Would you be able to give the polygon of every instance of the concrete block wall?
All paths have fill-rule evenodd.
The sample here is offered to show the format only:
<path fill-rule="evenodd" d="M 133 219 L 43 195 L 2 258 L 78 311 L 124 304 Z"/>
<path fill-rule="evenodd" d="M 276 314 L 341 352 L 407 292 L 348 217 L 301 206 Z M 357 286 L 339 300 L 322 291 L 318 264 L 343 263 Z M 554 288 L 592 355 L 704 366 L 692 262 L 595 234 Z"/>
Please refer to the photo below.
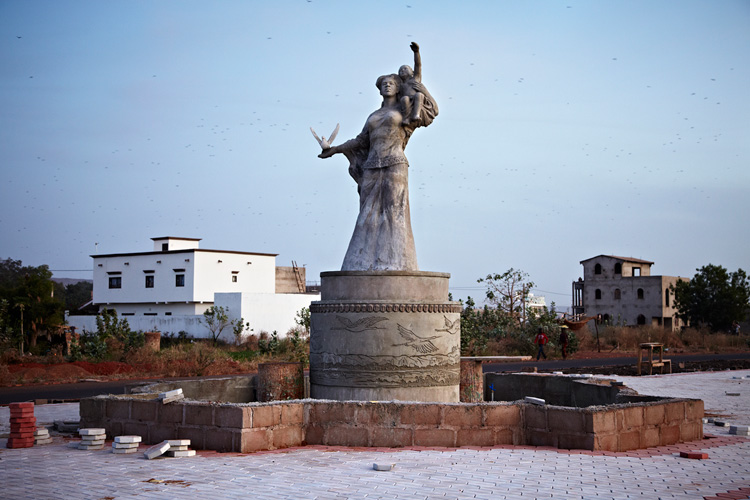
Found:
<path fill-rule="evenodd" d="M 440 447 L 489 446 L 504 444 L 523 444 L 524 436 L 520 406 L 508 403 L 441 404 L 437 403 L 361 402 L 345 402 L 322 401 L 305 403 L 306 440 L 307 444 L 380 447 L 436 446 Z"/>
<path fill-rule="evenodd" d="M 544 373 L 534 374 L 486 373 L 484 383 L 484 401 L 492 400 L 497 401 L 517 401 L 529 396 L 545 399 L 548 404 L 559 405 L 569 407 L 585 407 L 593 405 L 606 405 L 618 403 L 618 399 L 623 388 L 618 386 L 613 386 L 608 383 L 600 383 L 593 379 L 578 379 L 568 376 L 561 376 Z M 494 394 L 490 388 L 494 386 Z"/>
<path fill-rule="evenodd" d="M 140 435 L 145 443 L 152 444 L 168 439 L 190 439 L 193 448 L 226 451 L 248 452 L 300 446 L 304 441 L 303 406 L 302 402 L 284 402 L 246 405 L 185 401 L 164 404 L 152 395 L 148 397 L 124 397 L 104 396 L 82 399 L 80 403 L 81 427 L 105 427 L 109 439 L 119 435 Z"/>
<path fill-rule="evenodd" d="M 81 400 L 81 427 L 105 427 L 108 437 L 132 434 L 141 435 L 145 443 L 156 443 L 166 439 L 191 438 L 193 448 L 222 451 L 249 452 L 310 445 L 365 447 L 395 447 L 425 446 L 446 447 L 516 445 L 549 446 L 564 449 L 581 449 L 601 451 L 624 451 L 702 439 L 703 401 L 674 398 L 657 402 L 578 408 L 522 403 L 444 403 L 350 402 L 311 400 L 240 404 L 181 401 L 164 405 L 153 395 L 101 396 Z"/>
<path fill-rule="evenodd" d="M 581 449 L 619 452 L 703 439 L 703 428 L 701 420 L 704 411 L 703 402 L 699 400 L 672 399 L 656 403 L 640 403 L 578 409 L 574 408 L 524 404 L 524 419 L 527 444 L 538 446 L 547 446 L 564 449 Z"/>

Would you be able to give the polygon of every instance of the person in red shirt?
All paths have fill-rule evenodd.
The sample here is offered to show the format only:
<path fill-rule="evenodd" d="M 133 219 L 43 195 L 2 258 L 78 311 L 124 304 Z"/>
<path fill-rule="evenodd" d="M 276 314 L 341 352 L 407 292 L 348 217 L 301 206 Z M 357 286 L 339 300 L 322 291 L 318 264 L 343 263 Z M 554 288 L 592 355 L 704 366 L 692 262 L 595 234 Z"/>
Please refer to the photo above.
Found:
<path fill-rule="evenodd" d="M 537 355 L 537 361 L 539 361 L 540 357 L 544 357 L 545 361 L 547 359 L 546 355 L 544 351 L 544 345 L 548 342 L 548 338 L 541 327 L 540 327 L 534 341 L 535 344 L 538 344 L 539 347 Z"/>

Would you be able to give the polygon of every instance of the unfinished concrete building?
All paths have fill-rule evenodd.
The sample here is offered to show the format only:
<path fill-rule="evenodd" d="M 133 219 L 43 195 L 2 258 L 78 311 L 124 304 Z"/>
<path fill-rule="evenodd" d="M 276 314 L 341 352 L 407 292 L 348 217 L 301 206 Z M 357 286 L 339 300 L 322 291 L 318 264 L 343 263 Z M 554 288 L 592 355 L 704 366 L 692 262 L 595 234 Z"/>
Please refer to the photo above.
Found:
<path fill-rule="evenodd" d="M 687 281 L 688 278 L 668 276 L 651 276 L 651 267 L 653 262 L 639 259 L 607 255 L 599 255 L 580 262 L 584 269 L 583 277 L 574 282 L 572 286 L 572 310 L 574 315 L 598 318 L 601 323 L 626 326 L 647 325 L 675 330 L 683 326 L 677 317 L 672 292 L 669 287 L 681 280 Z"/>

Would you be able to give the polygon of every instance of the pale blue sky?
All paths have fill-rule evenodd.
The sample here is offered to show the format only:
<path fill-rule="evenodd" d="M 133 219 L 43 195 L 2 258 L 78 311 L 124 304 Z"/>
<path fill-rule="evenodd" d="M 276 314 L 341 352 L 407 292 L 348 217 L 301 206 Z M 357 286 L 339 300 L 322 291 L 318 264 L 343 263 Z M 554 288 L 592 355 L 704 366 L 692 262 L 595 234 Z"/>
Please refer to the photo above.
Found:
<path fill-rule="evenodd" d="M 203 237 L 202 248 L 278 253 L 278 265 L 305 264 L 311 281 L 323 271 L 340 269 L 359 205 L 344 157 L 321 161 L 309 125 L 325 136 L 340 122 L 339 142 L 355 136 L 380 101 L 374 79 L 412 61 L 409 43 L 416 40 L 422 48 L 424 82 L 439 104 L 440 114 L 430 127 L 417 130 L 409 144 L 412 219 L 421 270 L 450 272 L 454 297 L 482 296 L 475 279 L 513 267 L 527 272 L 542 294 L 562 308 L 570 306 L 570 283 L 583 273 L 579 261 L 603 253 L 654 260 L 653 274 L 692 276 L 697 267 L 713 262 L 733 270 L 750 267 L 748 210 L 750 187 L 750 1 L 426 1 L 70 1 L 0 0 L 0 255 L 59 270 L 90 269 L 96 242 L 99 254 L 151 250 L 151 236 Z M 90 277 L 91 273 L 59 271 L 54 275 Z"/>

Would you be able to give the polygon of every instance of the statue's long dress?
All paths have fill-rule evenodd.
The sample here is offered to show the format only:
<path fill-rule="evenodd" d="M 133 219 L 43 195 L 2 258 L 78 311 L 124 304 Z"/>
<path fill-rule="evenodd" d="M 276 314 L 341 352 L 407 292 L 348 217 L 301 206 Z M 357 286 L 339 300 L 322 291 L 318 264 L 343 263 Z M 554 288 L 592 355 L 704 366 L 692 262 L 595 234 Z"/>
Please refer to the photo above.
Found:
<path fill-rule="evenodd" d="M 399 163 L 387 167 L 364 169 L 360 182 L 360 210 L 349 246 L 341 270 L 418 270 L 416 253 L 410 219 L 408 184 L 408 163 Z"/>
<path fill-rule="evenodd" d="M 349 172 L 357 183 L 360 197 L 360 208 L 354 231 L 342 265 L 342 271 L 405 270 L 418 270 L 416 253 L 410 218 L 408 183 L 408 162 L 402 151 L 412 130 L 401 126 L 402 115 L 397 111 L 380 109 L 369 117 L 362 133 L 339 147 L 350 161 Z"/>

